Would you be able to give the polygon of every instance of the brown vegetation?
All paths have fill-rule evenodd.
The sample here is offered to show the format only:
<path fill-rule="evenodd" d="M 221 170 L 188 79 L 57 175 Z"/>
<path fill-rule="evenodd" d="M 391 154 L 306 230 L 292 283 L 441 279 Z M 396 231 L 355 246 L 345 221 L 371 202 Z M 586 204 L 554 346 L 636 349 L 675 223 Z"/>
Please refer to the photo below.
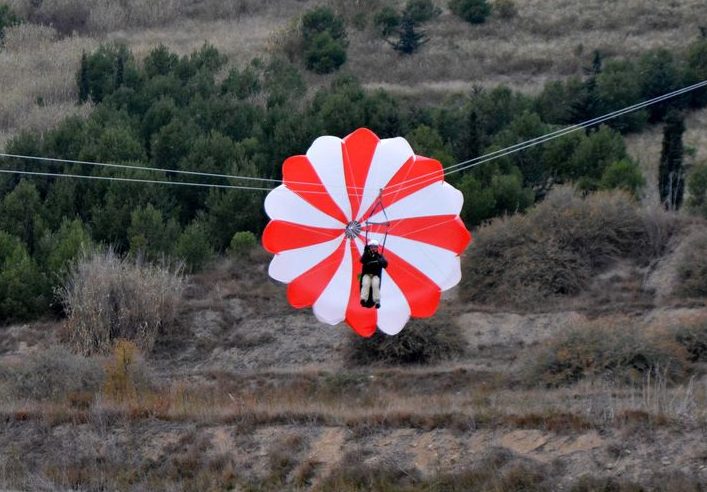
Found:
<path fill-rule="evenodd" d="M 601 192 L 582 197 L 570 188 L 559 188 L 552 191 L 545 200 L 526 214 L 498 219 L 477 230 L 475 240 L 466 256 L 464 278 L 462 286 L 464 297 L 472 301 L 530 309 L 540 304 L 547 308 L 553 300 L 575 296 L 587 287 L 589 280 L 620 258 L 629 258 L 641 265 L 662 255 L 671 237 L 680 227 L 681 220 L 677 216 L 651 210 L 641 210 L 632 198 L 622 192 Z"/>
<path fill-rule="evenodd" d="M 349 336 L 347 359 L 353 365 L 361 365 L 382 364 L 386 365 L 405 364 L 424 364 L 435 363 L 463 355 L 466 350 L 466 343 L 458 327 L 450 316 L 442 313 L 432 319 L 415 319 L 410 321 L 402 332 L 395 336 L 390 336 L 378 331 L 370 338 L 364 338 L 353 334 Z"/>
<path fill-rule="evenodd" d="M 168 330 L 175 321 L 183 289 L 183 280 L 180 266 L 174 268 L 150 265 L 141 261 L 118 257 L 113 251 L 102 253 L 86 253 L 70 271 L 66 283 L 60 291 L 61 300 L 67 313 L 66 332 L 69 344 L 81 354 L 104 353 L 110 350 L 117 339 L 133 340 L 145 353 L 151 350 L 160 331 Z"/>

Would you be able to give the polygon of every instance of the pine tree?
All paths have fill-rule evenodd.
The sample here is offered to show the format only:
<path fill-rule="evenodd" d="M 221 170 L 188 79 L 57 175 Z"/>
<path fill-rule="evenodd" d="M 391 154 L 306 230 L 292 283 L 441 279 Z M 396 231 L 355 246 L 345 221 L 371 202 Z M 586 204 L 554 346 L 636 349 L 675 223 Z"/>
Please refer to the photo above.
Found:
<path fill-rule="evenodd" d="M 467 129 L 464 141 L 464 154 L 465 158 L 475 158 L 482 154 L 482 133 L 481 122 L 479 121 L 479 117 L 476 110 L 471 110 L 468 115 L 467 122 Z"/>
<path fill-rule="evenodd" d="M 684 155 L 683 136 L 685 129 L 684 116 L 676 111 L 671 111 L 665 119 L 661 157 L 659 168 L 659 188 L 660 198 L 667 210 L 678 210 L 682 204 L 685 184 L 685 172 L 683 166 Z"/>
<path fill-rule="evenodd" d="M 599 112 L 600 101 L 597 92 L 597 76 L 602 72 L 603 64 L 603 59 L 600 52 L 596 50 L 593 57 L 592 64 L 590 68 L 585 69 L 586 79 L 583 83 L 581 94 L 578 100 L 573 103 L 570 110 L 573 122 L 576 123 L 587 121 L 598 116 Z M 593 131 L 596 127 L 587 127 L 587 133 Z"/>
<path fill-rule="evenodd" d="M 412 54 L 420 48 L 424 44 L 429 41 L 429 38 L 421 31 L 416 30 L 416 25 L 413 19 L 406 16 L 402 19 L 401 26 L 399 30 L 399 39 L 395 42 L 391 43 L 394 49 L 404 54 Z"/>
<path fill-rule="evenodd" d="M 83 103 L 87 102 L 90 94 L 90 91 L 88 61 L 87 56 L 84 51 L 81 58 L 78 80 L 79 98 L 79 103 L 83 104 Z"/>
<path fill-rule="evenodd" d="M 125 69 L 125 61 L 122 53 L 118 53 L 116 60 L 115 75 L 115 88 L 119 88 L 123 85 L 124 81 Z"/>

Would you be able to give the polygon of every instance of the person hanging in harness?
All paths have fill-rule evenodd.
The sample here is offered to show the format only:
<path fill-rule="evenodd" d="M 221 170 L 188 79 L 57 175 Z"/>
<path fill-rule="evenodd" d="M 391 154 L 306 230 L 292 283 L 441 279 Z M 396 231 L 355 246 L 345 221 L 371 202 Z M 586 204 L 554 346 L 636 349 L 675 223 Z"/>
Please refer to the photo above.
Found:
<path fill-rule="evenodd" d="M 375 305 L 376 309 L 380 308 L 380 288 L 382 269 L 387 268 L 388 264 L 386 259 L 379 250 L 379 244 L 377 240 L 373 239 L 368 242 L 360 261 L 362 265 L 361 290 L 361 305 L 369 308 Z"/>

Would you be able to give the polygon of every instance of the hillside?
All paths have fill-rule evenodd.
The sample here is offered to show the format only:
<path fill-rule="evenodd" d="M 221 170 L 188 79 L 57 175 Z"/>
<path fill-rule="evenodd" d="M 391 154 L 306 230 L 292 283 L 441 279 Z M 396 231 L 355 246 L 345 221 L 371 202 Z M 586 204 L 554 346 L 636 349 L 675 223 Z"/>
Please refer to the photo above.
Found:
<path fill-rule="evenodd" d="M 428 367 L 352 367 L 345 361 L 351 337 L 345 328 L 318 326 L 309 313 L 293 313 L 282 301 L 282 289 L 265 282 L 262 263 L 240 276 L 241 265 L 223 264 L 210 273 L 191 278 L 180 329 L 162 339 L 137 374 L 162 390 L 144 390 L 124 403 L 76 392 L 41 402 L 31 400 L 2 403 L 2 441 L 11 444 L 0 449 L 0 484 L 25 490 L 58 486 L 92 490 L 103 488 L 167 490 L 395 490 L 407 483 L 410 490 L 542 490 L 599 490 L 618 486 L 632 490 L 698 491 L 707 478 L 707 451 L 704 440 L 707 379 L 703 376 L 681 386 L 666 386 L 665 374 L 658 373 L 634 387 L 599 380 L 553 389 L 530 387 L 515 380 L 541 346 L 572 327 L 587 323 L 634 324 L 645 327 L 672 326 L 691 319 L 705 319 L 705 308 L 676 306 L 671 302 L 616 303 L 611 311 L 597 318 L 593 307 L 579 304 L 572 309 L 527 314 L 474 307 L 447 301 L 440 312 L 459 327 L 470 348 L 466 356 Z M 39 396 L 51 388 L 42 386 L 43 371 L 62 370 L 60 375 L 47 376 L 53 385 L 70 385 L 66 371 L 79 361 L 59 360 L 47 350 L 59 337 L 56 324 L 2 328 L 2 365 L 39 371 L 26 381 Z M 602 283 L 606 297 L 618 300 L 631 279 Z M 267 283 L 254 292 L 250 285 Z M 616 270 L 609 277 L 627 275 Z"/>
<path fill-rule="evenodd" d="M 400 335 L 359 338 L 343 323 L 333 327 L 318 322 L 310 308 L 297 310 L 288 303 L 288 287 L 270 278 L 264 200 L 286 157 L 304 152 L 319 134 L 343 136 L 361 126 L 382 137 L 404 136 L 416 152 L 447 165 L 530 139 L 707 77 L 707 2 L 696 0 L 496 0 L 488 21 L 474 26 L 453 15 L 446 0 L 433 0 L 441 13 L 422 25 L 429 40 L 412 56 L 399 55 L 374 29 L 374 14 L 385 5 L 401 10 L 408 0 L 0 0 L 0 152 L 52 157 L 58 161 L 0 157 L 2 171 L 82 174 L 91 180 L 0 173 L 0 490 L 502 492 L 707 492 L 707 90 L 697 92 L 588 130 L 445 177 L 465 198 L 459 214 L 474 238 L 460 259 L 461 283 L 443 293 L 434 317 L 410 320 Z M 309 70 L 296 22 L 305 11 L 326 4 L 346 23 L 348 59 L 341 69 L 321 76 Z M 659 168 L 666 129 L 672 124 L 675 161 L 690 182 L 680 210 L 666 210 L 659 198 Z M 446 246 L 420 249 L 430 262 L 426 269 L 389 254 L 415 282 L 439 267 L 432 255 L 438 251 L 457 274 L 457 252 Z M 2 29 L 5 4 L 23 20 Z M 425 295 L 436 296 L 441 277 L 426 281 Z M 414 244 L 415 233 L 440 225 L 425 221 L 426 227 L 397 236 Z M 294 239 L 291 244 L 323 244 L 314 236 Z M 307 272 L 294 279 L 306 288 Z"/>
<path fill-rule="evenodd" d="M 330 2 L 351 20 L 355 12 L 368 12 L 361 30 L 349 26 L 349 60 L 343 69 L 356 75 L 367 87 L 386 89 L 425 98 L 504 83 L 527 92 L 537 92 L 545 82 L 583 73 L 596 49 L 608 56 L 633 58 L 653 48 L 679 49 L 697 36 L 707 14 L 707 6 L 699 0 L 682 0 L 668 3 L 658 0 L 620 2 L 607 9 L 603 0 L 580 2 L 573 0 L 531 1 L 517 2 L 517 15 L 507 20 L 494 16 L 483 26 L 471 26 L 451 14 L 441 0 L 436 2 L 443 10 L 442 15 L 425 27 L 430 39 L 418 55 L 401 58 L 373 31 L 370 13 L 381 3 L 370 0 L 342 3 Z M 88 111 L 74 107 L 76 99 L 75 78 L 82 51 L 90 51 L 103 41 L 123 41 L 141 58 L 160 42 L 181 55 L 192 53 L 206 41 L 228 56 L 231 64 L 241 65 L 278 50 L 284 35 L 301 12 L 323 2 L 292 0 L 236 0 L 228 2 L 172 0 L 157 3 L 133 0 L 118 5 L 94 0 L 89 2 L 46 0 L 36 7 L 28 0 L 12 0 L 6 3 L 26 18 L 55 27 L 27 25 L 7 29 L 4 49 L 0 51 L 0 84 L 5 90 L 0 106 L 0 146 L 21 129 L 46 130 L 68 114 Z M 310 88 L 323 84 L 328 77 L 311 76 Z M 400 5 L 404 2 L 390 1 L 385 4 Z"/>
<path fill-rule="evenodd" d="M 407 490 L 411 491 L 484 490 L 629 490 L 702 491 L 707 477 L 707 375 L 705 363 L 706 310 L 703 297 L 682 294 L 681 267 L 696 237 L 704 239 L 705 222 L 656 213 L 636 216 L 663 227 L 663 235 L 649 238 L 666 249 L 651 261 L 618 255 L 594 274 L 580 294 L 551 296 L 541 306 L 533 301 L 534 286 L 504 302 L 479 302 L 466 284 L 449 292 L 431 324 L 410 323 L 407 329 L 425 333 L 426 342 L 404 342 L 452 356 L 424 364 L 360 362 L 381 340 L 362 345 L 344 326 L 330 327 L 317 323 L 308 310 L 298 312 L 286 305 L 284 288 L 266 279 L 267 259 L 258 249 L 243 259 L 221 259 L 204 272 L 189 277 L 175 323 L 159 333 L 154 348 L 142 358 L 130 345 L 118 345 L 113 355 L 85 357 L 67 351 L 64 321 L 0 327 L 0 438 L 11 445 L 0 448 L 0 486 L 20 489 L 73 488 L 84 490 Z M 479 246 L 464 258 L 467 282 L 483 264 L 485 247 L 523 218 L 514 218 L 477 231 Z M 594 212 L 582 219 L 579 206 L 603 206 L 604 200 L 570 201 L 564 225 L 598 216 Z M 542 220 L 557 200 L 568 200 L 562 191 L 529 215 L 529 220 Z M 524 254 L 533 254 L 533 245 L 514 250 L 519 270 L 528 268 Z M 625 211 L 608 219 L 629 227 Z M 693 257 L 691 268 L 704 268 L 704 257 Z M 607 197 L 618 210 L 627 197 Z M 615 226 L 605 237 L 618 237 L 627 232 Z"/>

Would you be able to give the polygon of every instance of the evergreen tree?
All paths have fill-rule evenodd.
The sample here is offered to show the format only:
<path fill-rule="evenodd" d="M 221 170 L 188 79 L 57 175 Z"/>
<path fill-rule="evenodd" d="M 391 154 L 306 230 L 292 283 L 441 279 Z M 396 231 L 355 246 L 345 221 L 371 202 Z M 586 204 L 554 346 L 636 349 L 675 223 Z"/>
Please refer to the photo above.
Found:
<path fill-rule="evenodd" d="M 466 21 L 473 24 L 479 24 L 484 23 L 486 19 L 491 13 L 491 7 L 487 0 L 451 0 L 449 3 L 449 7 L 452 12 Z"/>
<path fill-rule="evenodd" d="M 413 19 L 409 17 L 403 17 L 398 33 L 400 38 L 396 41 L 391 43 L 394 49 L 404 54 L 412 54 L 420 48 L 424 44 L 429 41 L 429 39 L 424 32 L 416 30 L 416 25 Z"/>
<path fill-rule="evenodd" d="M 660 198 L 666 209 L 675 210 L 679 209 L 683 200 L 685 181 L 685 172 L 683 166 L 684 155 L 683 136 L 685 131 L 684 116 L 676 111 L 671 111 L 666 115 L 659 172 L 659 186 Z"/>
<path fill-rule="evenodd" d="M 469 113 L 467 119 L 467 129 L 464 140 L 464 153 L 462 157 L 465 159 L 469 159 L 477 157 L 482 154 L 483 146 L 482 140 L 483 136 L 483 132 L 477 111 L 473 109 Z"/>
<path fill-rule="evenodd" d="M 125 61 L 122 53 L 118 53 L 115 64 L 116 64 L 115 69 L 115 88 L 119 88 L 123 85 L 125 78 Z"/>
<path fill-rule="evenodd" d="M 81 58 L 80 67 L 78 78 L 79 102 L 82 104 L 88 101 L 90 93 L 90 88 L 88 70 L 88 60 L 87 56 L 84 51 Z"/>
<path fill-rule="evenodd" d="M 582 89 L 579 94 L 579 98 L 572 104 L 570 113 L 574 124 L 590 120 L 599 114 L 600 106 L 600 102 L 597 91 L 597 77 L 601 74 L 603 66 L 602 54 L 597 50 L 594 53 L 591 67 L 585 70 L 587 77 L 582 86 Z M 588 133 L 596 129 L 596 127 L 588 127 L 586 131 Z"/>

